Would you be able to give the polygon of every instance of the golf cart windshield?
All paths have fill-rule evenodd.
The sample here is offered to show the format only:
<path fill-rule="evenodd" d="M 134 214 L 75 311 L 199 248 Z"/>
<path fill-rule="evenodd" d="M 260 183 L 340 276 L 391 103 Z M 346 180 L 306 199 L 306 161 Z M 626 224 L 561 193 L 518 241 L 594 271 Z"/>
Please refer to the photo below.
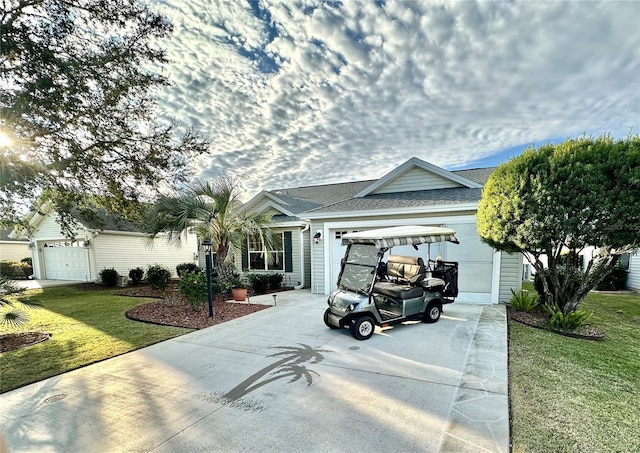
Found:
<path fill-rule="evenodd" d="M 366 244 L 352 244 L 348 249 L 344 259 L 343 268 L 338 285 L 339 287 L 357 292 L 361 291 L 368 292 L 374 278 L 375 270 L 378 260 L 378 248 L 372 245 Z"/>

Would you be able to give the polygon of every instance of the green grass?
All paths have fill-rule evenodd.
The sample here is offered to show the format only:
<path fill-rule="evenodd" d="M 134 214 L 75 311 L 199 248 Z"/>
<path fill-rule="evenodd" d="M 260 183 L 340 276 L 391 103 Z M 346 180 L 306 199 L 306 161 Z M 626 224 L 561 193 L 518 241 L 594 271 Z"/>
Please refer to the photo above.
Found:
<path fill-rule="evenodd" d="M 550 452 L 623 452 L 638 451 L 640 445 L 640 295 L 595 294 L 591 293 L 581 307 L 595 312 L 589 323 L 605 332 L 606 340 L 599 342 L 575 339 L 528 327 L 515 322 L 510 323 L 509 366 L 513 453 Z"/>
<path fill-rule="evenodd" d="M 190 329 L 160 326 L 133 321 L 125 318 L 125 312 L 133 307 L 153 300 L 114 295 L 118 290 L 110 289 L 95 291 L 81 291 L 66 286 L 28 292 L 43 305 L 39 308 L 24 310 L 30 318 L 26 326 L 15 328 L 4 326 L 0 327 L 0 334 L 30 331 L 39 331 L 53 334 L 50 339 L 36 345 L 0 354 L 0 393 L 102 360 L 190 332 Z"/>

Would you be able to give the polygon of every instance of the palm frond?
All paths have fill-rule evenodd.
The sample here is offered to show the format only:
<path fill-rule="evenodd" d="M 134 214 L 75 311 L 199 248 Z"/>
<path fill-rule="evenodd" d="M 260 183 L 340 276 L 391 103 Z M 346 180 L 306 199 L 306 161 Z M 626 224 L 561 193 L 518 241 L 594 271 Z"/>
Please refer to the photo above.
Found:
<path fill-rule="evenodd" d="M 28 318 L 25 313 L 18 310 L 3 312 L 0 318 L 0 326 L 21 327 L 27 324 Z"/>

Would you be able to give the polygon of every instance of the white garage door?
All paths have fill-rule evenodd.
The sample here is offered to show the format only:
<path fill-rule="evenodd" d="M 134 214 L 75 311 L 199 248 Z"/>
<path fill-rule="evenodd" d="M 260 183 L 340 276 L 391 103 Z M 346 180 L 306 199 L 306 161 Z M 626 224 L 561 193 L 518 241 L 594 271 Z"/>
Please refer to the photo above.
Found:
<path fill-rule="evenodd" d="M 81 243 L 76 242 L 72 244 L 64 241 L 48 241 L 43 244 L 43 254 L 45 273 L 45 278 L 53 280 L 65 280 L 88 281 L 87 255 L 87 250 L 83 247 Z"/>

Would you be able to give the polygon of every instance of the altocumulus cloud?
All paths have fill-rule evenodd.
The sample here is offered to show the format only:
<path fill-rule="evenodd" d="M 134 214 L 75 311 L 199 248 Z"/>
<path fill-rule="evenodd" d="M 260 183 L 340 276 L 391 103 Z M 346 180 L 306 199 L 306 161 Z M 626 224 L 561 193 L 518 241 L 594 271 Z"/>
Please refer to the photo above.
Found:
<path fill-rule="evenodd" d="M 211 154 L 197 163 L 201 178 L 230 174 L 242 178 L 246 199 L 263 189 L 377 178 L 413 155 L 449 169 L 472 166 L 482 159 L 516 146 L 543 143 L 572 136 L 607 132 L 624 137 L 632 126 L 637 133 L 640 117 L 640 3 L 617 1 L 590 2 L 352 1 L 270 1 L 156 0 L 157 8 L 172 20 L 176 32 L 163 43 L 172 62 L 166 69 L 174 85 L 159 96 L 166 114 L 197 128 L 212 138 Z"/>

